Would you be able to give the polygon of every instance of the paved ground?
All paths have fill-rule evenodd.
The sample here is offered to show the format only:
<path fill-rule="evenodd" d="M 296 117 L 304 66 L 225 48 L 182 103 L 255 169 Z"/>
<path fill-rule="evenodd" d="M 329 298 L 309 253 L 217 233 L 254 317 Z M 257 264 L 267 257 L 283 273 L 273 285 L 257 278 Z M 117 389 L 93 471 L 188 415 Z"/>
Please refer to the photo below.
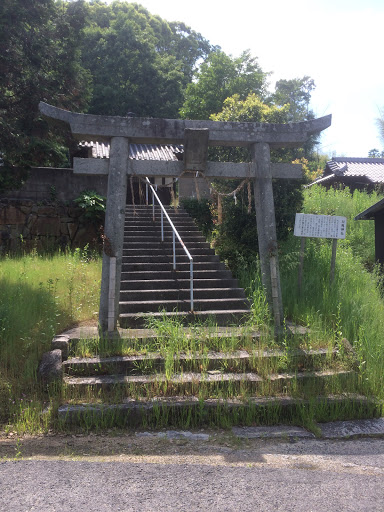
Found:
<path fill-rule="evenodd" d="M 264 430 L 263 437 L 255 437 L 255 429 L 242 429 L 238 431 L 154 432 L 107 433 L 103 435 L 54 435 L 18 438 L 14 435 L 0 437 L 0 510 L 9 512 L 94 511 L 197 511 L 205 510 L 236 511 L 335 511 L 384 511 L 384 439 L 380 437 L 367 437 L 348 439 L 316 439 L 312 437 L 300 437 L 299 431 L 272 431 L 270 439 Z"/>

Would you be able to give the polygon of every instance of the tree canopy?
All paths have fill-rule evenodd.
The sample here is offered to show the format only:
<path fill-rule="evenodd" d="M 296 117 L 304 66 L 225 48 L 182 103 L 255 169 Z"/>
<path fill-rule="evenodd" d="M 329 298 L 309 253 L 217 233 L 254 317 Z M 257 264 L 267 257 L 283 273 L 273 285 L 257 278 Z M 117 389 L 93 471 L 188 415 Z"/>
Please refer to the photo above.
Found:
<path fill-rule="evenodd" d="M 287 122 L 310 118 L 309 100 L 315 83 L 308 77 L 278 81 L 273 95 L 267 92 L 269 74 L 262 70 L 256 58 L 247 50 L 238 57 L 228 55 L 182 22 L 169 22 L 151 13 L 139 4 L 116 0 L 109 5 L 102 0 L 74 0 L 1 0 L 0 10 L 0 188 L 15 186 L 5 171 L 32 166 L 68 166 L 68 149 L 73 143 L 68 133 L 49 128 L 38 112 L 38 103 L 42 100 L 65 109 L 96 114 L 125 116 L 130 111 L 140 116 L 196 119 L 241 120 L 268 122 Z M 280 153 L 280 159 L 298 158 L 297 154 Z"/>
<path fill-rule="evenodd" d="M 98 0 L 88 5 L 87 24 L 82 45 L 82 62 L 84 67 L 90 71 L 93 79 L 93 95 L 89 109 L 90 113 L 110 115 L 125 115 L 129 110 L 140 116 L 163 117 L 178 117 L 178 110 L 183 100 L 183 91 L 192 78 L 197 61 L 206 57 L 211 50 L 210 43 L 183 23 L 171 23 L 151 14 L 143 7 L 137 4 L 115 1 L 109 6 Z"/>
<path fill-rule="evenodd" d="M 85 22 L 84 1 L 69 3 L 50 0 L 35 0 L 28 2 L 21 0 L 4 0 L 0 5 L 0 149 L 3 161 L 0 188 L 6 180 L 7 170 L 14 167 L 25 168 L 31 165 L 55 165 L 62 164 L 66 151 L 62 138 L 48 132 L 46 123 L 39 117 L 38 102 L 44 100 L 63 108 L 81 111 L 86 110 L 90 92 L 90 82 L 88 74 L 81 65 L 78 41 Z"/>
<path fill-rule="evenodd" d="M 251 56 L 249 51 L 243 52 L 239 57 L 235 58 L 226 54 L 219 49 L 210 54 L 200 67 L 193 82 L 189 83 L 185 92 L 185 100 L 180 112 L 181 118 L 194 119 L 209 119 L 210 115 L 220 112 L 226 99 L 236 94 L 240 100 L 244 100 L 249 94 L 254 93 L 261 97 L 265 94 L 267 74 L 262 71 L 255 58 Z"/>

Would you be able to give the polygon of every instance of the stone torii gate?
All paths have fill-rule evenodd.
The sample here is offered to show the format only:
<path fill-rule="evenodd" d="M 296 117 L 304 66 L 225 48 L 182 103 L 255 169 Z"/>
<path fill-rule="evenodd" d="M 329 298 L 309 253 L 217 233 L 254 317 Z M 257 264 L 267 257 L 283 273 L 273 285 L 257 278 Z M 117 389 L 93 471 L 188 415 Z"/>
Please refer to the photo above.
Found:
<path fill-rule="evenodd" d="M 108 174 L 108 185 L 104 233 L 110 242 L 112 251 L 116 259 L 115 275 L 110 276 L 110 256 L 104 252 L 103 259 L 99 317 L 100 328 L 105 333 L 108 329 L 108 314 L 113 311 L 112 325 L 116 330 L 117 322 L 122 260 L 123 236 L 128 175 L 178 177 L 185 171 L 201 171 L 208 178 L 248 178 L 253 179 L 261 272 L 268 302 L 274 312 L 275 326 L 279 329 L 283 320 L 283 311 L 277 250 L 275 212 L 272 185 L 272 178 L 291 179 L 302 177 L 301 165 L 283 163 L 277 164 L 270 162 L 270 148 L 299 147 L 311 136 L 329 127 L 331 123 L 331 115 L 305 122 L 282 124 L 180 120 L 89 115 L 66 111 L 41 102 L 39 106 L 41 113 L 52 122 L 69 125 L 74 137 L 80 140 L 110 142 L 110 159 L 74 159 L 74 173 L 95 175 Z M 141 144 L 184 144 L 184 161 L 150 161 L 128 160 L 130 142 Z M 208 146 L 229 146 L 250 147 L 251 163 L 207 162 Z M 109 289 L 114 282 L 114 290 Z"/>

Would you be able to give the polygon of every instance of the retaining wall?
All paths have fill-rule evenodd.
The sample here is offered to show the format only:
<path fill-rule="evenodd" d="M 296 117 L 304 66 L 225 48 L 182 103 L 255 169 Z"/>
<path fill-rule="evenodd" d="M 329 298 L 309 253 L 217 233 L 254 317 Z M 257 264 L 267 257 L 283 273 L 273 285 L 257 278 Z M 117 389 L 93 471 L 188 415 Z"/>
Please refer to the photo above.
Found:
<path fill-rule="evenodd" d="M 100 244 L 100 234 L 97 227 L 84 217 L 84 212 L 81 208 L 45 201 L 41 203 L 26 199 L 12 199 L 2 198 L 0 202 L 0 253 L 12 252 L 20 250 L 30 251 L 35 248 L 39 251 L 44 250 L 49 251 L 68 247 L 72 248 L 83 247 L 87 244 L 94 248 Z"/>

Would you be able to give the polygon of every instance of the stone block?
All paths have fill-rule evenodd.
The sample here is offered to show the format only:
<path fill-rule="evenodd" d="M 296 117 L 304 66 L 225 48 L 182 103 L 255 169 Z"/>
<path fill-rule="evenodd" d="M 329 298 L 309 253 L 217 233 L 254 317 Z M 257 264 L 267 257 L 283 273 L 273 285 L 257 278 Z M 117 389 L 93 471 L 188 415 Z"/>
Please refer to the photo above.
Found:
<path fill-rule="evenodd" d="M 57 350 L 57 349 L 61 350 L 62 354 L 62 360 L 67 360 L 68 356 L 70 340 L 69 336 L 65 335 L 57 335 L 52 339 L 51 346 L 52 350 Z"/>
<path fill-rule="evenodd" d="M 74 240 L 78 227 L 78 225 L 72 222 L 67 224 L 67 227 L 69 234 L 71 240 Z"/>
<path fill-rule="evenodd" d="M 38 217 L 35 223 L 31 229 L 31 234 L 34 235 L 47 236 L 45 235 L 56 236 L 60 236 L 60 221 L 59 217 Z"/>
<path fill-rule="evenodd" d="M 68 224 L 66 222 L 62 222 L 61 220 L 60 225 L 60 231 L 61 235 L 67 235 L 69 234 L 68 229 Z"/>
<path fill-rule="evenodd" d="M 12 205 L 8 206 L 2 208 L 0 212 L 0 224 L 23 225 L 26 219 L 26 215 L 19 209 Z"/>
<path fill-rule="evenodd" d="M 84 213 L 82 209 L 78 208 L 76 208 L 70 207 L 72 208 L 68 208 L 68 215 L 73 218 L 77 218 L 81 216 Z"/>
<path fill-rule="evenodd" d="M 30 204 L 22 204 L 21 206 L 20 204 L 20 209 L 24 214 L 28 216 L 31 213 L 32 209 L 32 205 Z M 26 202 L 29 203 L 31 202 Z"/>
<path fill-rule="evenodd" d="M 41 380 L 45 383 L 49 383 L 57 380 L 61 380 L 63 375 L 62 358 L 62 352 L 60 349 L 56 349 L 49 352 L 44 353 L 40 362 L 38 369 L 38 373 Z"/>
<path fill-rule="evenodd" d="M 43 216 L 52 217 L 58 214 L 55 208 L 51 206 L 41 206 L 38 208 L 38 212 L 39 216 Z"/>

